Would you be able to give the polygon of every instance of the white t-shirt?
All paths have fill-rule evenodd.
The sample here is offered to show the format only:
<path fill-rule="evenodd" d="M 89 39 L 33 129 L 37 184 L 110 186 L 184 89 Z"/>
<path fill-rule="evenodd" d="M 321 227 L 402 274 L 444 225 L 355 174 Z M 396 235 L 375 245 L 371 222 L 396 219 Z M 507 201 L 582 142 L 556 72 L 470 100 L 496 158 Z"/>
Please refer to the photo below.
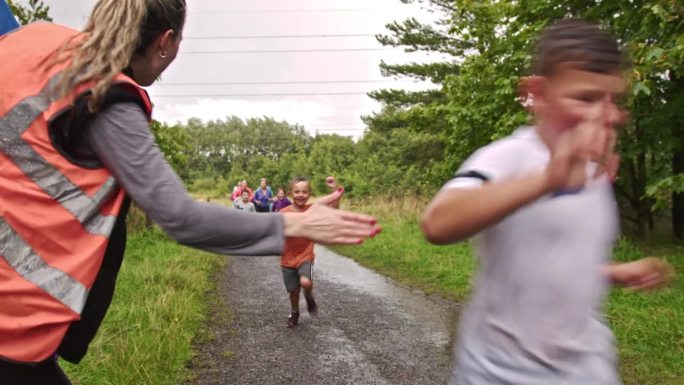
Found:
<path fill-rule="evenodd" d="M 581 191 L 547 195 L 519 209 L 500 222 L 482 231 L 476 238 L 479 271 L 471 300 L 461 316 L 454 372 L 460 384 L 477 383 L 484 380 L 494 383 L 612 384 L 619 383 L 615 374 L 612 332 L 602 322 L 601 307 L 609 282 L 600 272 L 609 259 L 618 228 L 617 208 L 609 181 L 605 178 L 590 181 Z M 550 153 L 533 127 L 523 127 L 511 135 L 478 150 L 464 163 L 453 180 L 445 184 L 444 188 L 472 188 L 482 184 L 484 179 L 494 183 L 542 171 L 549 162 Z M 595 369 L 582 366 L 596 365 L 596 361 L 587 357 L 602 357 L 606 367 Z M 570 375 L 578 371 L 582 373 L 582 379 Z M 596 166 L 590 165 L 588 173 Z"/>
<path fill-rule="evenodd" d="M 239 198 L 234 201 L 233 207 L 238 210 L 241 210 L 249 212 L 256 212 L 254 203 L 250 202 L 245 202 L 240 198 Z"/>

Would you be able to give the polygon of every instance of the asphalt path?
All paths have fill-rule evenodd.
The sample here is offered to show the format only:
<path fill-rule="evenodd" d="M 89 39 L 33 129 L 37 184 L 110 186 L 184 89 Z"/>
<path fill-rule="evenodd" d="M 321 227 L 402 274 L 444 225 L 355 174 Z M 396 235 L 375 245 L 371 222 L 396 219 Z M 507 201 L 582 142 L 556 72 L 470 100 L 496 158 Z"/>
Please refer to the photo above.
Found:
<path fill-rule="evenodd" d="M 319 305 L 319 314 L 316 318 L 308 316 L 303 298 L 300 303 L 302 313 L 298 327 L 291 329 L 285 328 L 290 309 L 279 266 L 279 257 L 233 257 L 219 277 L 219 296 L 232 312 L 230 321 L 211 320 L 208 326 L 213 337 L 198 345 L 199 354 L 193 362 L 194 384 L 209 385 L 215 384 L 274 385 L 278 384 L 339 385 L 399 385 L 446 384 L 448 378 L 452 338 L 455 327 L 456 304 L 403 286 L 321 246 L 316 246 L 316 262 L 314 266 L 314 294 Z M 222 309 L 213 309 L 216 315 Z"/>

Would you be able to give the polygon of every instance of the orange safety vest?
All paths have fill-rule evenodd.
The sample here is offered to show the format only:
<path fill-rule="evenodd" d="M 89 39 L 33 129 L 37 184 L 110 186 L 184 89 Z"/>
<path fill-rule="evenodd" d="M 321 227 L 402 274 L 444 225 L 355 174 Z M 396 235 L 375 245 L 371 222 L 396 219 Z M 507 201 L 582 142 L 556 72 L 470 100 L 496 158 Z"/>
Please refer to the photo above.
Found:
<path fill-rule="evenodd" d="M 72 163 L 59 152 L 52 143 L 48 125 L 53 117 L 73 107 L 74 99 L 89 91 L 92 84 L 82 84 L 67 97 L 58 97 L 51 91 L 66 63 L 46 69 L 46 60 L 61 45 L 78 34 L 75 30 L 49 23 L 33 23 L 0 38 L 0 221 L 0 359 L 21 362 L 40 362 L 55 353 L 71 322 L 78 320 L 90 290 L 100 268 L 109 237 L 124 199 L 124 193 L 106 168 L 88 169 Z M 147 110 L 148 119 L 152 111 L 148 95 L 131 79 L 120 73 L 113 83 L 140 98 Z"/>

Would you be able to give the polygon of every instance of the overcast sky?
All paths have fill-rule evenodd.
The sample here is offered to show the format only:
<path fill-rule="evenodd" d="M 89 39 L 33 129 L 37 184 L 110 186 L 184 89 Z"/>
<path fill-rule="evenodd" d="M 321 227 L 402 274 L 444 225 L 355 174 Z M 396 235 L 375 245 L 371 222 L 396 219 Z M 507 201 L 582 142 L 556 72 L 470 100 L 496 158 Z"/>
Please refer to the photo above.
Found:
<path fill-rule="evenodd" d="M 368 97 L 364 92 L 385 87 L 421 89 L 429 85 L 381 77 L 378 65 L 382 59 L 389 63 L 431 60 L 423 54 L 409 54 L 401 50 L 382 47 L 372 35 L 385 32 L 384 24 L 411 16 L 426 19 L 431 17 L 416 5 L 408 5 L 396 0 L 188 0 L 188 13 L 180 55 L 156 84 L 148 88 L 155 105 L 154 118 L 172 124 L 195 116 L 205 121 L 233 115 L 243 118 L 267 116 L 303 125 L 309 132 L 332 133 L 359 137 L 365 128 L 359 116 L 380 110 L 379 104 Z M 81 29 L 96 0 L 43 0 L 50 8 L 50 15 L 55 22 Z"/>

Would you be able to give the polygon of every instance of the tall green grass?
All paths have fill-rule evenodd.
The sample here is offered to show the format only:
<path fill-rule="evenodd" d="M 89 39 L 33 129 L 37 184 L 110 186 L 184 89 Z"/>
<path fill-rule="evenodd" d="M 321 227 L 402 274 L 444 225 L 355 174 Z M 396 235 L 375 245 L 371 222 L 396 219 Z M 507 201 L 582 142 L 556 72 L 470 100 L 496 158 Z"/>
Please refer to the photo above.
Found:
<path fill-rule="evenodd" d="M 643 257 L 647 253 L 667 259 L 680 273 L 678 278 L 670 288 L 654 293 L 634 293 L 619 289 L 613 290 L 608 299 L 605 310 L 607 319 L 615 333 L 618 342 L 621 374 L 625 385 L 684 385 L 684 272 L 684 246 L 680 244 L 648 244 L 637 247 L 623 238 L 615 250 L 615 259 L 621 261 L 634 260 Z M 347 202 L 348 208 L 375 215 L 383 227 L 383 232 L 376 238 L 356 247 L 336 247 L 338 251 L 357 260 L 362 264 L 404 283 L 460 301 L 465 300 L 471 288 L 471 281 L 475 263 L 470 245 L 465 243 L 448 246 L 434 246 L 425 241 L 418 225 L 418 218 L 427 203 L 418 199 L 396 199 L 390 197 L 361 202 Z"/>
<path fill-rule="evenodd" d="M 211 279 L 212 273 L 218 270 L 225 258 L 182 247 L 157 232 L 153 231 L 137 234 L 129 237 L 126 254 L 119 277 L 114 300 L 98 334 L 81 364 L 73 365 L 61 362 L 74 385 L 114 385 L 149 384 L 160 385 L 181 383 L 191 375 L 186 365 L 192 357 L 191 344 L 207 313 L 207 293 L 215 286 Z"/>

